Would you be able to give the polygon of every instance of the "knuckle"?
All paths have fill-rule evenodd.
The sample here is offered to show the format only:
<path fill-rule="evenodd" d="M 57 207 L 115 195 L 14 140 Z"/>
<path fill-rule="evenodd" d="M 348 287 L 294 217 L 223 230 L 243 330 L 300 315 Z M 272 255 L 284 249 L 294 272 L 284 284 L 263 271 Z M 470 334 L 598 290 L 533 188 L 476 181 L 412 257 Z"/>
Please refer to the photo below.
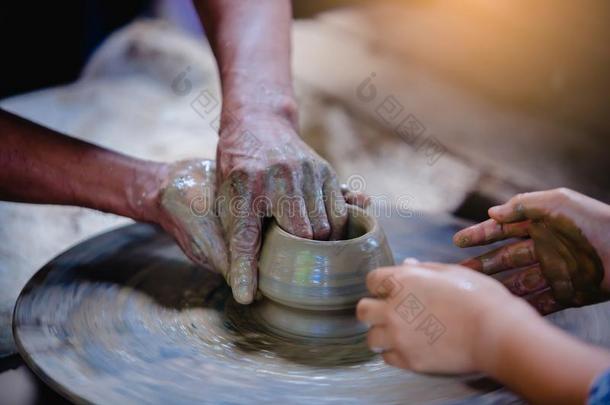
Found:
<path fill-rule="evenodd" d="M 231 251 L 235 253 L 246 253 L 254 251 L 258 249 L 260 238 L 260 233 L 258 227 L 251 225 L 246 226 L 240 226 L 235 229 L 233 234 L 230 239 Z"/>
<path fill-rule="evenodd" d="M 408 266 L 401 266 L 396 269 L 392 274 L 396 281 L 399 285 L 403 285 L 408 284 L 412 279 L 414 277 L 410 271 Z"/>
<path fill-rule="evenodd" d="M 316 163 L 313 159 L 309 158 L 301 158 L 299 162 L 300 167 L 303 174 L 307 176 L 312 176 L 313 178 L 315 171 Z"/>
<path fill-rule="evenodd" d="M 515 203 L 520 203 L 525 197 L 526 199 L 527 193 L 517 193 L 511 200 L 511 202 L 517 204 Z"/>
<path fill-rule="evenodd" d="M 292 166 L 289 161 L 283 160 L 282 161 L 278 161 L 273 163 L 269 166 L 269 172 L 272 177 L 280 177 L 285 176 L 290 173 L 291 173 Z"/>
<path fill-rule="evenodd" d="M 499 264 L 501 268 L 510 268 L 513 258 L 513 250 L 508 247 L 503 247 L 500 251 L 498 256 L 499 258 Z"/>
<path fill-rule="evenodd" d="M 319 172 L 323 179 L 324 178 L 336 178 L 336 174 L 332 168 L 326 161 L 322 161 L 319 165 Z"/>
<path fill-rule="evenodd" d="M 254 171 L 243 168 L 236 168 L 231 171 L 227 177 L 227 179 L 232 189 L 231 191 L 234 193 L 238 193 L 242 191 L 242 187 L 249 185 L 251 181 L 256 175 Z"/>
<path fill-rule="evenodd" d="M 574 191 L 568 188 L 564 187 L 563 187 L 558 188 L 553 190 L 554 197 L 562 201 L 566 201 L 571 199 L 574 195 Z"/>

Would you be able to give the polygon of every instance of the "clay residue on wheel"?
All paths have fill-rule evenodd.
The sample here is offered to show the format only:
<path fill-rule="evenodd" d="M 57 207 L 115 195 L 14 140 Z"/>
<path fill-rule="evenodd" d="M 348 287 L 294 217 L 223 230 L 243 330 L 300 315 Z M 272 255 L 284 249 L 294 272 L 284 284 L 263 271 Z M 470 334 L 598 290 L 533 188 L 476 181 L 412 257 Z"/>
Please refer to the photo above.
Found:
<path fill-rule="evenodd" d="M 250 308 L 235 303 L 222 276 L 193 265 L 167 236 L 146 225 L 138 225 L 110 233 L 79 246 L 50 264 L 29 283 L 16 308 L 15 331 L 22 355 L 30 365 L 54 387 L 78 402 L 109 403 L 265 403 L 282 401 L 299 404 L 380 403 L 428 402 L 464 398 L 480 391 L 465 384 L 462 379 L 422 376 L 389 367 L 379 357 L 368 352 L 361 338 L 322 342 L 308 339 L 290 339 L 269 333 L 249 315 Z"/>

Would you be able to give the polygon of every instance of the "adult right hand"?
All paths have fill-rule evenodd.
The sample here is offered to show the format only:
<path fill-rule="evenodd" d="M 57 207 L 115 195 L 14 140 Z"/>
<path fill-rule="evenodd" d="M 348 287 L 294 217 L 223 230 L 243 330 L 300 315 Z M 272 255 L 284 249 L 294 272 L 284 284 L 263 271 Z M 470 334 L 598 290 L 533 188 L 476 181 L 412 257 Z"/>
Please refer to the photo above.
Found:
<path fill-rule="evenodd" d="M 321 240 L 333 240 L 342 238 L 347 221 L 346 201 L 363 206 L 368 202 L 360 194 L 342 190 L 332 167 L 301 139 L 296 132 L 294 120 L 289 119 L 287 115 L 267 111 L 259 107 L 253 111 L 240 110 L 238 124 L 224 127 L 221 131 L 217 152 L 218 213 L 224 229 L 230 255 L 230 267 L 226 279 L 232 289 L 234 297 L 239 303 L 248 304 L 253 300 L 257 287 L 257 269 L 264 217 L 273 217 L 285 231 L 302 238 Z"/>

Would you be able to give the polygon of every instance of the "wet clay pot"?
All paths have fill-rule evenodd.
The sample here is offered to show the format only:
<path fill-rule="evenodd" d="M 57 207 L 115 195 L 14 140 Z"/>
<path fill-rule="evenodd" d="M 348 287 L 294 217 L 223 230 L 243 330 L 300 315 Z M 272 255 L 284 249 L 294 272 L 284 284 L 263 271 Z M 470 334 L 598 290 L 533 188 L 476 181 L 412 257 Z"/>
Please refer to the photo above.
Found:
<path fill-rule="evenodd" d="M 256 312 L 262 321 L 277 332 L 310 337 L 337 337 L 355 335 L 367 331 L 364 326 L 356 321 L 354 309 L 359 299 L 367 295 L 365 281 L 367 273 L 376 268 L 394 264 L 393 256 L 384 233 L 375 219 L 360 208 L 348 204 L 348 218 L 346 239 L 335 241 L 319 241 L 300 238 L 286 232 L 274 223 L 266 232 L 259 264 L 259 289 L 265 299 L 257 304 Z"/>

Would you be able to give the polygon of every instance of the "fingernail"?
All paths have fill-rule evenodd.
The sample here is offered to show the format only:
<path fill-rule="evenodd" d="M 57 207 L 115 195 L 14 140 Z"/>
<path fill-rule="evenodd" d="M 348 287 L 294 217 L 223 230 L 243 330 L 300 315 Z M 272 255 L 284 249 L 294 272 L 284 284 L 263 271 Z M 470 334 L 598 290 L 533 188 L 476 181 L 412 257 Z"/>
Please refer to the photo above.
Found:
<path fill-rule="evenodd" d="M 458 232 L 454 237 L 454 243 L 459 247 L 466 247 L 470 246 L 471 241 L 470 237 L 466 235 L 462 235 Z"/>
<path fill-rule="evenodd" d="M 380 354 L 384 352 L 385 350 L 382 348 L 374 347 L 370 349 L 373 353 Z"/>
<path fill-rule="evenodd" d="M 496 206 L 489 208 L 488 212 L 489 216 L 493 219 L 495 217 L 502 215 L 503 207 L 505 206 L 501 205 L 497 205 L 499 206 Z"/>
<path fill-rule="evenodd" d="M 418 259 L 411 257 L 409 257 L 404 259 L 403 264 L 410 265 L 414 265 L 420 263 Z"/>
<path fill-rule="evenodd" d="M 251 294 L 249 289 L 245 287 L 239 287 L 235 295 L 236 300 L 241 304 L 250 304 L 252 301 L 252 294 Z"/>
<path fill-rule="evenodd" d="M 242 304 L 248 304 L 252 302 L 253 297 L 251 285 L 249 278 L 241 277 L 243 278 L 238 279 L 233 287 L 235 299 Z"/>

